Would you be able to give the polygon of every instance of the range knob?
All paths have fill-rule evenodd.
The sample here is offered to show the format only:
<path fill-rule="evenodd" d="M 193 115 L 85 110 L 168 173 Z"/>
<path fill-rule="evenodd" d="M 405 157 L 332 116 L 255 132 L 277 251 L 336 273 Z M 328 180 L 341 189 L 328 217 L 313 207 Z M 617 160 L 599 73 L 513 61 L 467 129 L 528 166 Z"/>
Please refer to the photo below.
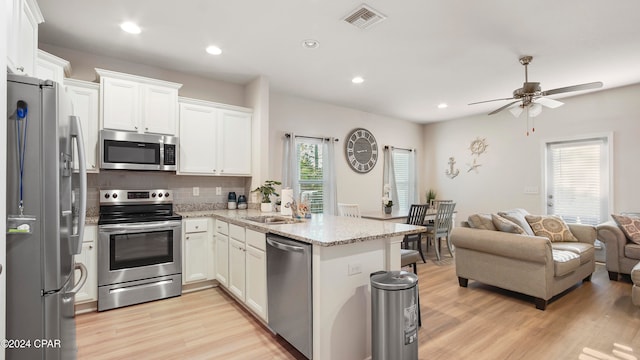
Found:
<path fill-rule="evenodd" d="M 159 198 L 163 197 L 163 195 L 164 194 L 160 193 L 158 195 Z"/>
<path fill-rule="evenodd" d="M 110 194 L 109 193 L 105 193 L 104 196 L 106 199 L 110 198 Z"/>
<path fill-rule="evenodd" d="M 152 193 L 151 197 L 152 195 L 152 198 L 154 198 L 156 197 L 156 193 L 154 193 L 156 192 Z"/>
<path fill-rule="evenodd" d="M 117 193 L 113 193 L 112 196 L 112 198 L 116 199 L 118 197 Z"/>
<path fill-rule="evenodd" d="M 169 197 L 170 196 L 169 192 L 167 192 L 163 195 L 165 195 L 165 197 Z"/>

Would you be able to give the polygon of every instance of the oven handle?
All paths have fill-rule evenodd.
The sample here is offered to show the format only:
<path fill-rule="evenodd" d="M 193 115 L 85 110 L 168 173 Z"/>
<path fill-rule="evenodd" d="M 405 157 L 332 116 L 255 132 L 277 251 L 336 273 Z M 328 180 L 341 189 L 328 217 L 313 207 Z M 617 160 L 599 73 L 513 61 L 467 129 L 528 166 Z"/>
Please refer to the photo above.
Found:
<path fill-rule="evenodd" d="M 129 231 L 148 230 L 162 231 L 167 230 L 173 230 L 181 226 L 181 221 L 163 221 L 161 222 L 138 223 L 132 224 L 117 224 L 99 225 L 99 231 L 108 232 L 122 232 L 124 231 L 131 232 Z"/>

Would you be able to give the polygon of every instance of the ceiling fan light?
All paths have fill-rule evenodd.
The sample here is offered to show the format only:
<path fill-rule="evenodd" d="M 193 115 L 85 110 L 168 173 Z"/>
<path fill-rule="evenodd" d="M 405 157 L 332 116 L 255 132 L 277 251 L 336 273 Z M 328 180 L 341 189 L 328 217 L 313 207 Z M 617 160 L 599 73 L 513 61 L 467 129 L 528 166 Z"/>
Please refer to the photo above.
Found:
<path fill-rule="evenodd" d="M 529 117 L 535 117 L 539 115 L 542 111 L 542 105 L 541 105 L 537 103 L 533 103 L 529 105 L 528 113 L 529 112 Z"/>
<path fill-rule="evenodd" d="M 509 109 L 509 110 L 514 117 L 517 118 L 519 117 L 523 110 L 522 106 L 518 105 L 518 106 L 513 107 Z"/>

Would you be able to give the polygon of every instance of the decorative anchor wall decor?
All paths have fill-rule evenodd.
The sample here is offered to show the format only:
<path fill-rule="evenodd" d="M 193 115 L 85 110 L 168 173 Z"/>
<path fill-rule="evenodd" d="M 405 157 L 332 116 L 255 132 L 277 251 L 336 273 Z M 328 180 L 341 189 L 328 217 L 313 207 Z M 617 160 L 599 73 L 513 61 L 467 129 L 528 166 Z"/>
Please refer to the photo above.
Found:
<path fill-rule="evenodd" d="M 456 162 L 454 157 L 450 157 L 449 160 L 448 165 L 449 163 L 449 169 L 446 170 L 445 173 L 448 177 L 452 179 L 459 175 L 459 169 L 454 169 L 454 166 Z"/>

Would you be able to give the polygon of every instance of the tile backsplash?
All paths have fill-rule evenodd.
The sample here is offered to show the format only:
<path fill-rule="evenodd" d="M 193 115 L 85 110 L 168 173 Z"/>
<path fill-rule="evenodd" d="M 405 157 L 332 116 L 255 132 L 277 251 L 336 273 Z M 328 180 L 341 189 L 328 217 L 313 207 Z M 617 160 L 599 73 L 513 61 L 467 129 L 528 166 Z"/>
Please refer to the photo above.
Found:
<path fill-rule="evenodd" d="M 89 212 L 97 211 L 99 206 L 99 190 L 112 189 L 168 189 L 173 190 L 175 205 L 193 204 L 198 205 L 210 205 L 217 208 L 226 208 L 228 193 L 233 191 L 238 195 L 246 195 L 248 202 L 253 201 L 250 191 L 251 177 L 194 176 L 181 175 L 165 172 L 153 172 L 109 170 L 105 170 L 97 174 L 88 174 L 87 185 L 88 185 L 87 204 Z M 193 196 L 193 187 L 199 187 L 199 196 Z M 221 187 L 221 195 L 216 195 L 216 187 Z"/>

